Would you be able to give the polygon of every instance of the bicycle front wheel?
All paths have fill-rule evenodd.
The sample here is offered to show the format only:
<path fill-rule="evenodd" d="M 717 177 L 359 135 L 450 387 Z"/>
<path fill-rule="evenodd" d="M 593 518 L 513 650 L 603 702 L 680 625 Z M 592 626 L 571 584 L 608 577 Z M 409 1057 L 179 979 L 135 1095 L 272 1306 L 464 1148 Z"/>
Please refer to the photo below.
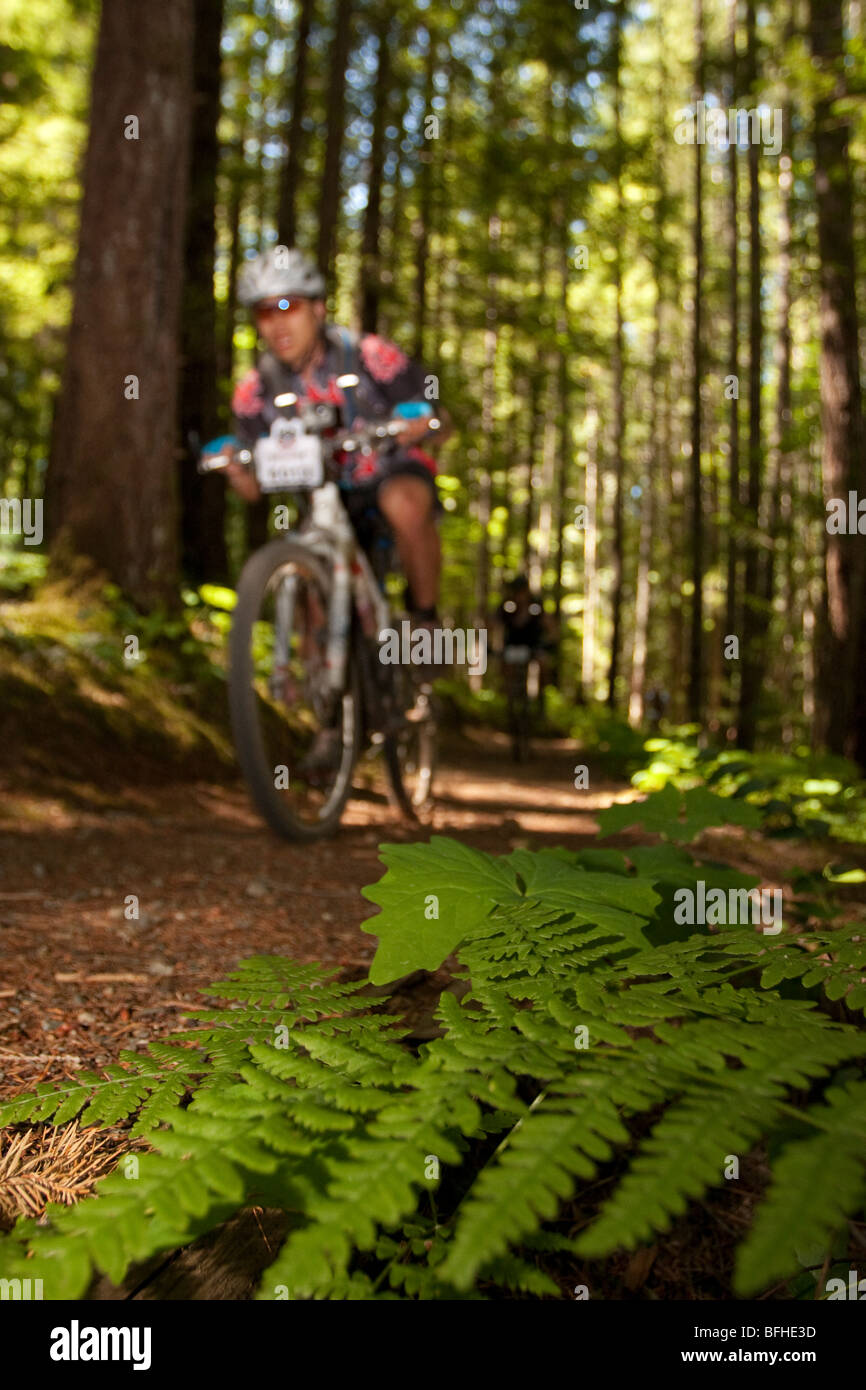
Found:
<path fill-rule="evenodd" d="M 251 555 L 241 575 L 230 640 L 229 700 L 235 747 L 254 804 L 272 829 L 285 838 L 305 842 L 331 833 L 338 824 L 351 789 L 352 775 L 361 747 L 361 711 L 357 666 L 351 646 L 347 655 L 347 675 L 342 692 L 330 690 L 327 651 L 330 575 L 325 565 L 302 544 L 280 538 Z"/>
<path fill-rule="evenodd" d="M 393 695 L 395 708 L 389 731 L 386 736 L 383 750 L 392 804 L 411 820 L 421 820 L 432 806 L 437 747 L 437 726 L 434 700 L 429 688 L 420 689 L 411 682 L 404 668 L 395 668 Z"/>

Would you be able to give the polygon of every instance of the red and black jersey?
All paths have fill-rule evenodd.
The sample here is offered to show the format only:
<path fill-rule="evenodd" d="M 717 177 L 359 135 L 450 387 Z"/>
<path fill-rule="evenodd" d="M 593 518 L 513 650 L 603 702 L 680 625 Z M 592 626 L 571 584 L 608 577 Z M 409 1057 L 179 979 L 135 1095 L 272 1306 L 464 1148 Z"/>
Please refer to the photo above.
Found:
<path fill-rule="evenodd" d="M 257 439 L 268 434 L 276 417 L 292 418 L 306 403 L 329 402 L 340 408 L 342 426 L 389 419 L 398 403 L 428 400 L 427 388 L 432 379 L 422 366 L 408 357 L 393 343 L 375 334 L 364 334 L 359 339 L 344 329 L 330 326 L 325 330 L 325 356 L 306 380 L 267 350 L 237 386 L 232 399 L 234 433 L 244 447 L 252 449 Z M 373 455 L 346 455 L 344 467 L 351 472 L 351 483 L 361 485 L 376 479 L 382 458 L 399 450 L 395 443 L 386 443 Z M 436 473 L 436 464 L 430 455 L 417 447 L 398 451 Z M 358 376 L 358 386 L 345 390 L 337 385 L 337 378 L 349 374 Z M 276 407 L 273 399 L 284 393 L 296 394 L 298 404 Z"/>

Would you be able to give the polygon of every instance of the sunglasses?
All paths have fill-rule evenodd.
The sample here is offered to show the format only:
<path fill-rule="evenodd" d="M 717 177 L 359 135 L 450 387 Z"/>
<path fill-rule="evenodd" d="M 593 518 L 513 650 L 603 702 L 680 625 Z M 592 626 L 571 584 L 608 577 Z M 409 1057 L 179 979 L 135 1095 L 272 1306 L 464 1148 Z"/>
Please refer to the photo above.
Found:
<path fill-rule="evenodd" d="M 254 311 L 256 318 L 269 318 L 276 314 L 289 313 L 294 313 L 309 301 L 301 296 L 291 299 L 283 297 L 278 300 L 268 301 L 257 304 Z"/>

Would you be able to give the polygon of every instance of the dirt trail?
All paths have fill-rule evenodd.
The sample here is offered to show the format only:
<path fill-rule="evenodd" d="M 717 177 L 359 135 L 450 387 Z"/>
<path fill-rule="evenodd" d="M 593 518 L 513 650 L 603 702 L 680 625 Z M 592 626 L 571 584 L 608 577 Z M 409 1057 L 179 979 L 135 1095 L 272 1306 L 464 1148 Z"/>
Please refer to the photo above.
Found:
<path fill-rule="evenodd" d="M 184 1008 L 205 1002 L 196 990 L 228 974 L 245 955 L 274 952 L 339 967 L 355 978 L 365 974 L 377 944 L 359 925 L 378 911 L 358 891 L 385 872 L 376 852 L 379 843 L 426 840 L 430 834 L 453 834 L 466 844 L 496 853 L 555 844 L 578 848 L 595 834 L 594 812 L 631 792 L 627 784 L 594 780 L 591 792 L 573 790 L 574 743 L 539 743 L 529 764 L 514 766 L 504 736 L 482 731 L 447 742 L 437 783 L 437 803 L 431 825 L 413 828 L 400 823 L 382 795 L 370 792 L 350 802 L 339 835 L 313 846 L 295 846 L 273 837 L 252 810 L 242 786 L 202 782 L 130 787 L 122 796 L 83 798 L 80 810 L 52 801 L 48 791 L 15 798 L 15 826 L 0 833 L 0 1095 L 113 1060 L 120 1047 L 134 1048 L 178 1025 Z M 393 999 L 395 1010 L 425 1014 L 443 981 L 433 977 L 420 997 Z M 133 894 L 138 900 L 138 920 L 127 920 L 124 907 Z"/>

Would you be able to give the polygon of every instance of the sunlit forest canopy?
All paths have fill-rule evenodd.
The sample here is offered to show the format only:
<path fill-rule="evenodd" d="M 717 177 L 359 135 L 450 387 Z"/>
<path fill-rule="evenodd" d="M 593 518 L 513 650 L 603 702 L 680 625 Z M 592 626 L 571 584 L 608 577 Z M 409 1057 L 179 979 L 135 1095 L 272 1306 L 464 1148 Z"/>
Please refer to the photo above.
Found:
<path fill-rule="evenodd" d="M 866 18 L 860 1 L 636 0 L 578 5 L 566 0 L 267 0 L 171 6 L 196 59 L 174 75 L 190 124 L 175 450 L 134 465 L 167 471 L 179 511 L 160 573 L 192 580 L 230 581 L 269 521 L 190 476 L 189 428 L 206 438 L 230 427 L 230 387 L 256 358 L 255 330 L 235 297 L 242 262 L 278 242 L 303 246 L 327 272 L 332 318 L 390 338 L 430 367 L 457 426 L 439 461 L 445 559 L 442 608 L 457 622 L 482 621 L 499 600 L 504 576 L 525 570 L 560 625 L 559 687 L 570 700 L 601 699 L 639 722 L 649 699 L 721 740 L 820 741 L 862 759 L 866 741 L 855 676 L 864 650 L 864 564 L 856 517 L 844 533 L 828 529 L 828 500 L 866 491 L 860 389 L 866 246 Z M 0 168 L 6 208 L 0 229 L 0 417 L 5 495 L 38 497 L 68 442 L 51 437 L 54 403 L 64 379 L 84 169 L 100 8 L 89 0 L 8 0 L 0 36 Z M 112 451 L 112 410 L 123 410 L 122 372 L 87 409 L 104 414 L 105 453 Z M 48 528 L 62 529 L 65 491 L 48 479 Z M 123 588 L 137 589 L 110 558 L 97 554 Z M 135 92 L 119 90 L 117 111 L 135 111 Z"/>

